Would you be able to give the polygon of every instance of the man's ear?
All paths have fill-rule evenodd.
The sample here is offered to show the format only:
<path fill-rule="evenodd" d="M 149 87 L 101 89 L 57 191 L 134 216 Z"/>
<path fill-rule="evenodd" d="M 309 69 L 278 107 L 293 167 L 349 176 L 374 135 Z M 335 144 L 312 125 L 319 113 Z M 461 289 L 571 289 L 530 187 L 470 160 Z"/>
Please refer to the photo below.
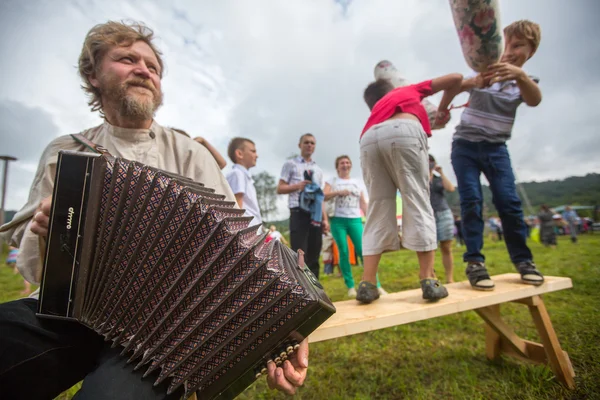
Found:
<path fill-rule="evenodd" d="M 94 88 L 98 88 L 99 86 L 99 82 L 94 73 L 89 76 L 88 80 L 90 83 Z"/>

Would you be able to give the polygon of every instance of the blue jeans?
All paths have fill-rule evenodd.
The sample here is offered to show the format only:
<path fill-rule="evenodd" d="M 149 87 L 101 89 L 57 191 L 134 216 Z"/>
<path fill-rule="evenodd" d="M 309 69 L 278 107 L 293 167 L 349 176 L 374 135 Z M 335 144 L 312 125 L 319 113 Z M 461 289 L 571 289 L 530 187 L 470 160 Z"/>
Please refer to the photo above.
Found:
<path fill-rule="evenodd" d="M 457 179 L 460 198 L 463 236 L 467 249 L 463 256 L 464 261 L 484 262 L 485 258 L 481 251 L 483 247 L 483 238 L 484 222 L 482 214 L 483 204 L 483 195 L 480 180 L 480 173 L 484 174 L 489 183 L 493 198 L 493 202 L 501 219 L 505 242 L 512 262 L 516 263 L 533 260 L 532 254 L 526 243 L 527 233 L 527 227 L 524 221 L 521 202 L 517 194 L 514 176 L 508 151 L 505 144 L 485 142 L 474 142 L 458 139 L 452 143 L 451 160 Z"/>

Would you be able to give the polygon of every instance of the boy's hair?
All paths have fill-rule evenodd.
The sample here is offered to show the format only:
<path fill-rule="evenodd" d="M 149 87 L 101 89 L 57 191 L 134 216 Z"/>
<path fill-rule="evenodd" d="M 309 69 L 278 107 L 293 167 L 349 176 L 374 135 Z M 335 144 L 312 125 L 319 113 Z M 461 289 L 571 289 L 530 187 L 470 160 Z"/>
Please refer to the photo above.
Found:
<path fill-rule="evenodd" d="M 230 142 L 228 148 L 228 155 L 232 162 L 235 164 L 237 163 L 235 151 L 239 149 L 243 149 L 245 145 L 247 142 L 253 144 L 255 143 L 251 140 L 246 138 L 240 137 L 234 137 Z"/>
<path fill-rule="evenodd" d="M 364 91 L 363 97 L 370 110 L 372 110 L 376 103 L 388 93 L 395 88 L 393 86 L 388 80 L 383 79 L 379 79 L 374 82 L 370 83 Z"/>
<path fill-rule="evenodd" d="M 335 168 L 337 169 L 338 166 L 340 161 L 346 159 L 352 164 L 352 162 L 349 156 L 347 155 L 340 155 L 342 156 L 338 156 L 335 161 Z"/>
<path fill-rule="evenodd" d="M 97 71 L 105 54 L 113 47 L 117 46 L 126 47 L 131 45 L 137 41 L 141 41 L 147 44 L 155 54 L 160 67 L 159 75 L 162 79 L 162 73 L 164 65 L 161 57 L 161 53 L 153 43 L 154 35 L 152 30 L 140 22 L 121 22 L 109 21 L 106 23 L 96 25 L 89 31 L 85 39 L 79 59 L 78 67 L 79 73 L 83 81 L 82 88 L 89 97 L 89 104 L 94 112 L 100 110 L 101 116 L 103 114 L 100 90 L 92 85 L 89 78 Z"/>
<path fill-rule="evenodd" d="M 301 144 L 304 138 L 308 136 L 315 138 L 313 134 L 310 133 L 306 133 L 302 135 L 299 140 L 299 144 Z"/>
<path fill-rule="evenodd" d="M 533 22 L 528 20 L 521 20 L 514 22 L 504 28 L 504 33 L 505 37 L 509 37 L 514 36 L 518 38 L 527 40 L 530 44 L 532 48 L 532 53 L 530 57 L 534 55 L 538 48 L 541 40 L 541 29 L 539 24 Z"/>

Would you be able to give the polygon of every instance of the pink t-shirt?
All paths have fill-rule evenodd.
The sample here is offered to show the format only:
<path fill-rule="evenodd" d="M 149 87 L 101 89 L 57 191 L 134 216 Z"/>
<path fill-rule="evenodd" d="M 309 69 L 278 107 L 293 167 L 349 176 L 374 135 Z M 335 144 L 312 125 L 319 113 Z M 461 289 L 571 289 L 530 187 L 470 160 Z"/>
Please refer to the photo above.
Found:
<path fill-rule="evenodd" d="M 399 112 L 414 114 L 420 121 L 427 135 L 431 137 L 431 129 L 427 113 L 421 102 L 423 98 L 432 95 L 432 87 L 431 89 L 432 80 L 428 80 L 420 83 L 394 89 L 387 94 L 376 103 L 366 124 L 362 131 L 361 138 L 368 129 L 375 125 L 383 122 Z"/>

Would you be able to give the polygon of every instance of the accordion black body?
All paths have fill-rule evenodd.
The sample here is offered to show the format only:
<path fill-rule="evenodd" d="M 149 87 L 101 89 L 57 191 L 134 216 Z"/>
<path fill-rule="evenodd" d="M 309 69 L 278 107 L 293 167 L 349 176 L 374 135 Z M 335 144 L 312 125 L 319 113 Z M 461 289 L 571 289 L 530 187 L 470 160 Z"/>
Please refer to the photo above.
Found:
<path fill-rule="evenodd" d="M 184 384 L 186 397 L 197 391 L 198 398 L 233 398 L 251 384 L 261 372 L 269 359 L 285 357 L 300 342 L 336 311 L 314 276 L 303 263 L 302 257 L 276 240 L 265 243 L 265 235 L 257 235 L 257 227 L 247 227 L 251 219 L 214 191 L 188 179 L 134 162 L 105 155 L 61 151 L 59 155 L 39 302 L 38 316 L 79 321 L 115 344 L 125 347 L 122 354 L 157 376 L 157 383 L 167 379 L 169 394 Z"/>

